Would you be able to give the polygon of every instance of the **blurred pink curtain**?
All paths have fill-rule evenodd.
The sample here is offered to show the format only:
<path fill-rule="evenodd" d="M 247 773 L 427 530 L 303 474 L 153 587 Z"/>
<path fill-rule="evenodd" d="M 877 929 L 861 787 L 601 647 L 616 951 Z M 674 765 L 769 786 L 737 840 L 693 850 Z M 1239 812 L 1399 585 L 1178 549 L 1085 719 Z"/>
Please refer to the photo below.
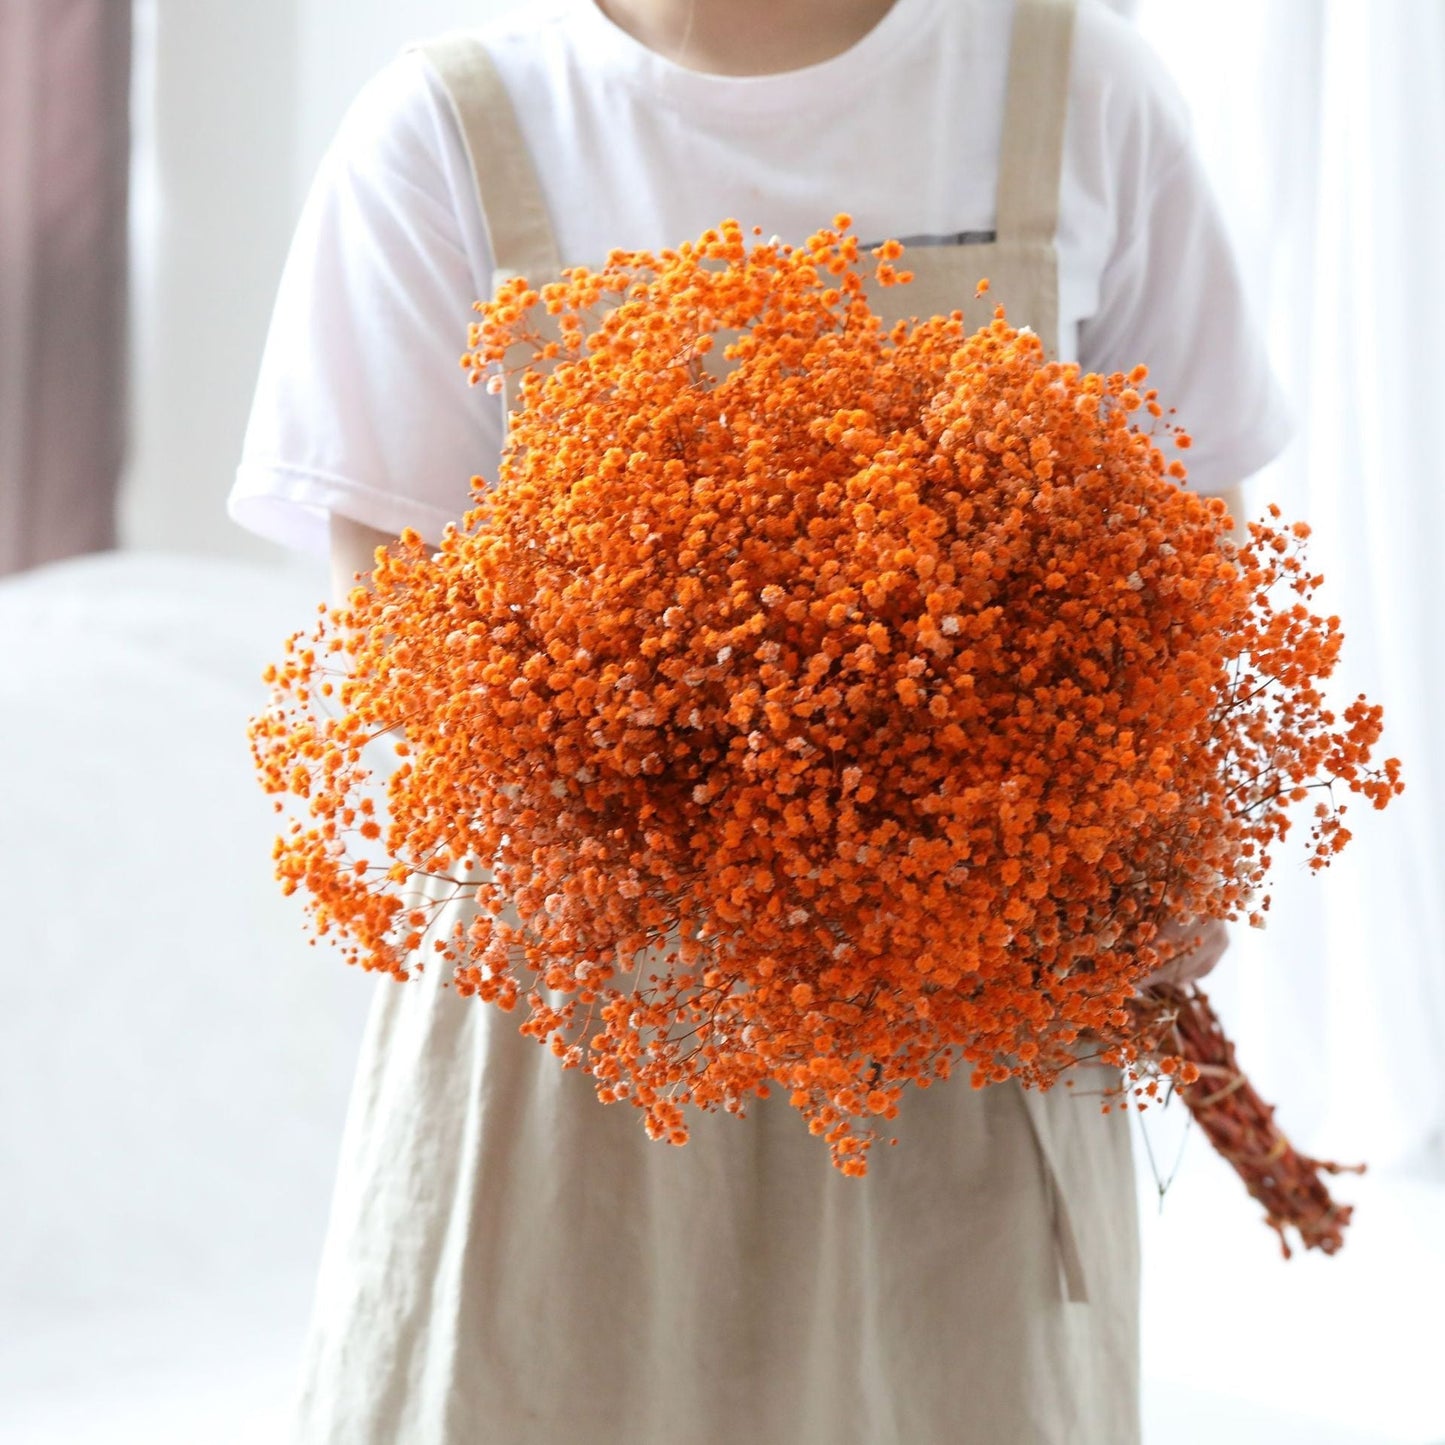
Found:
<path fill-rule="evenodd" d="M 117 489 L 125 442 L 127 222 L 131 16 L 130 0 L 0 0 L 0 575 L 66 556 L 115 546 Z"/>

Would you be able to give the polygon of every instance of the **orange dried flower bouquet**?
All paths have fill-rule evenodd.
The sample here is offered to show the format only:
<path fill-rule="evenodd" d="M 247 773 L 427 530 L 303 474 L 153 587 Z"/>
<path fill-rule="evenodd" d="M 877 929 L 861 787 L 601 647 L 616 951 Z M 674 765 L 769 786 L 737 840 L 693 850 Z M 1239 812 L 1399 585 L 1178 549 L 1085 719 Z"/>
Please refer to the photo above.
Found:
<path fill-rule="evenodd" d="M 1222 504 L 1195 497 L 1138 422 L 1163 415 L 1143 369 L 1104 377 L 1045 360 L 1039 340 L 996 319 L 970 336 L 959 314 L 885 327 L 871 309 L 843 217 L 799 248 L 750 242 L 735 223 L 661 254 L 625 253 L 539 289 L 516 279 L 483 307 L 464 361 L 473 381 L 521 381 L 499 478 L 432 553 L 413 532 L 378 554 L 375 573 L 268 672 L 274 699 L 250 731 L 265 788 L 306 800 L 275 852 L 285 888 L 306 890 L 317 934 L 338 933 L 350 959 L 401 978 L 437 966 L 460 991 L 509 1010 L 525 1001 L 521 1029 L 594 1077 L 600 1099 L 639 1105 L 651 1136 L 685 1142 L 688 1105 L 744 1113 L 749 1099 L 782 1088 L 846 1174 L 865 1174 L 874 1116 L 894 1117 L 906 1085 L 929 1086 L 966 1061 L 977 1085 L 1010 1078 L 1047 1088 L 1077 1059 L 1085 1032 L 1148 1093 L 1159 1069 L 1192 1078 L 1190 1060 L 1161 1050 L 1159 1026 L 1129 1008 L 1137 984 L 1161 962 L 1164 920 L 1258 914 L 1265 871 L 1293 806 L 1315 797 L 1308 849 L 1318 867 L 1346 842 L 1339 788 L 1383 805 L 1398 786 L 1396 761 L 1370 768 L 1381 712 L 1360 698 L 1337 720 L 1318 691 L 1340 648 L 1339 620 L 1312 615 L 1302 528 L 1255 522 L 1236 546 Z M 368 792 L 367 747 L 385 740 L 401 755 L 379 808 Z M 436 916 L 452 893 L 476 897 L 469 921 L 437 936 Z M 906 281 L 891 242 L 874 252 L 880 283 Z"/>

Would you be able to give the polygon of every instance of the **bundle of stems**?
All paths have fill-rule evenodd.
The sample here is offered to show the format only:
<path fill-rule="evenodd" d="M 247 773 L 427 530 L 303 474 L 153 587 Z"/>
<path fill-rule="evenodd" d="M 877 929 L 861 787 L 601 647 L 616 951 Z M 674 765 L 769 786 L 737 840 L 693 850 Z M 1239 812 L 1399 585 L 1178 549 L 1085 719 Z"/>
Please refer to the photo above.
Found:
<path fill-rule="evenodd" d="M 1364 1172 L 1365 1165 L 1349 1165 L 1313 1158 L 1296 1149 L 1274 1121 L 1275 1106 L 1265 1103 L 1238 1065 L 1234 1043 L 1228 1038 L 1206 994 L 1197 986 L 1161 982 L 1149 986 L 1129 1004 L 1139 1027 L 1155 1035 L 1158 1053 L 1178 1056 L 1193 1063 L 1200 1073 L 1196 1081 L 1173 1088 L 1218 1152 L 1233 1166 L 1251 1196 L 1265 1208 L 1267 1224 L 1277 1232 L 1285 1259 L 1292 1257 L 1287 1229 L 1295 1230 L 1304 1246 L 1332 1254 L 1343 1245 L 1343 1233 L 1352 1216 L 1352 1206 L 1334 1201 L 1322 1176 Z"/>

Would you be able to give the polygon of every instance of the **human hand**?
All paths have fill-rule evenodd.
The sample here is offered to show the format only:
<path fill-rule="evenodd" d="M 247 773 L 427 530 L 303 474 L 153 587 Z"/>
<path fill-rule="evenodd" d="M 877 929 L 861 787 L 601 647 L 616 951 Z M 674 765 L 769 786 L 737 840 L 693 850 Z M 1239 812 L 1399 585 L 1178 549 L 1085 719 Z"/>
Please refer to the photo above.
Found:
<path fill-rule="evenodd" d="M 1136 988 L 1141 991 L 1155 984 L 1166 984 L 1182 988 L 1204 977 L 1213 969 L 1228 947 L 1229 939 L 1226 925 L 1219 919 L 1193 920 L 1169 920 L 1161 928 L 1157 940 L 1159 944 L 1176 945 L 1197 937 L 1198 941 L 1193 947 L 1175 955 L 1139 983 Z"/>

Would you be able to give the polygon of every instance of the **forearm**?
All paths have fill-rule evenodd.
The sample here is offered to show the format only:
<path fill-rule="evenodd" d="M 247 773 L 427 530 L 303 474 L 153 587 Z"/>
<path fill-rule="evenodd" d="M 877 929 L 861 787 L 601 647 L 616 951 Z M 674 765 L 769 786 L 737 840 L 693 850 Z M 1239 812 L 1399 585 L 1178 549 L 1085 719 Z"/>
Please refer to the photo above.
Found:
<path fill-rule="evenodd" d="M 332 595 L 334 603 L 339 606 L 344 605 L 357 584 L 357 573 L 364 586 L 374 566 L 376 548 L 394 543 L 395 535 L 332 513 L 330 520 L 330 552 Z"/>
<path fill-rule="evenodd" d="M 1214 493 L 1224 501 L 1234 525 L 1234 538 L 1236 542 L 1247 540 L 1247 531 L 1245 525 L 1245 489 L 1241 482 Z"/>

